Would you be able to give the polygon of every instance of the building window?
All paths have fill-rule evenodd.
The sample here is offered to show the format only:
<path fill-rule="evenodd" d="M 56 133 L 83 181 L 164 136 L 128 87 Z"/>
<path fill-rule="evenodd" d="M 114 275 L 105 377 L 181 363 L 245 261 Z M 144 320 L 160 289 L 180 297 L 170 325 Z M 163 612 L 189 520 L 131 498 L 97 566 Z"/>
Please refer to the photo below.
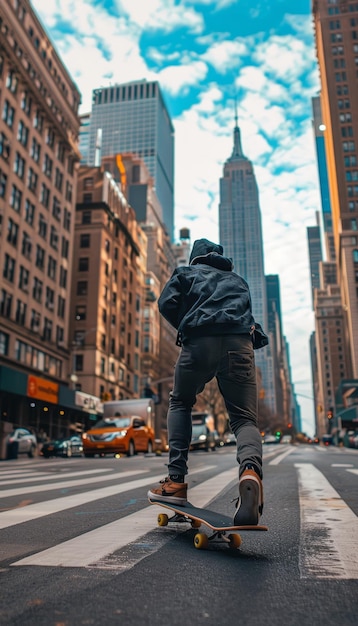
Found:
<path fill-rule="evenodd" d="M 39 109 L 37 109 L 34 116 L 33 121 L 33 127 L 40 133 L 42 133 L 43 129 L 43 125 L 44 119 Z"/>
<path fill-rule="evenodd" d="M 30 155 L 36 163 L 39 163 L 41 151 L 41 147 L 39 143 L 36 139 L 37 138 L 33 138 L 32 142 L 31 147 Z"/>
<path fill-rule="evenodd" d="M 26 198 L 25 207 L 25 220 L 29 225 L 33 225 L 34 219 L 35 209 L 35 205 L 34 205 L 27 199 Z"/>
<path fill-rule="evenodd" d="M 90 235 L 88 234 L 81 234 L 80 237 L 80 248 L 89 248 L 90 246 Z"/>
<path fill-rule="evenodd" d="M 91 211 L 83 211 L 82 214 L 82 224 L 90 224 L 91 222 Z"/>
<path fill-rule="evenodd" d="M 77 305 L 75 311 L 75 319 L 78 321 L 82 321 L 86 320 L 86 307 L 82 305 Z"/>
<path fill-rule="evenodd" d="M 52 279 L 52 280 L 56 280 L 57 262 L 52 256 L 49 256 L 48 261 L 48 269 L 47 273 L 48 277 Z"/>
<path fill-rule="evenodd" d="M 30 116 L 31 112 L 32 103 L 32 99 L 28 92 L 24 91 L 22 94 L 21 103 L 21 108 L 27 116 Z"/>
<path fill-rule="evenodd" d="M 17 300 L 17 303 L 15 315 L 15 322 L 24 326 L 26 321 L 26 317 L 27 305 L 23 302 L 21 300 Z"/>
<path fill-rule="evenodd" d="M 61 215 L 61 209 L 60 202 L 56 196 L 53 197 L 52 208 L 52 214 L 54 218 L 58 221 L 60 221 Z"/>
<path fill-rule="evenodd" d="M 7 242 L 14 246 L 18 245 L 17 244 L 19 228 L 17 224 L 10 218 L 8 222 Z"/>
<path fill-rule="evenodd" d="M 62 236 L 61 249 L 61 254 L 62 258 L 68 258 L 69 252 L 69 242 L 66 238 Z"/>
<path fill-rule="evenodd" d="M 71 225 L 71 214 L 65 207 L 64 214 L 63 225 L 66 230 L 69 231 L 70 231 Z"/>
<path fill-rule="evenodd" d="M 8 356 L 9 346 L 9 335 L 5 333 L 0 331 L 0 354 L 6 356 Z"/>
<path fill-rule="evenodd" d="M 58 244 L 59 238 L 58 233 L 55 227 L 53 226 L 51 226 L 50 235 L 50 244 L 53 249 L 58 250 Z"/>
<path fill-rule="evenodd" d="M 62 288 L 66 288 L 67 284 L 67 270 L 61 266 L 60 269 L 60 276 L 59 283 Z"/>
<path fill-rule="evenodd" d="M 87 257 L 80 257 L 79 260 L 78 271 L 82 272 L 83 271 L 88 271 L 89 269 L 89 258 Z"/>
<path fill-rule="evenodd" d="M 4 198 L 6 194 L 7 179 L 7 175 L 0 169 L 0 198 Z"/>
<path fill-rule="evenodd" d="M 19 289 L 21 289 L 26 292 L 29 285 L 29 280 L 30 272 L 22 265 L 20 265 L 19 284 Z"/>
<path fill-rule="evenodd" d="M 44 158 L 43 167 L 43 171 L 45 175 L 49 178 L 51 178 L 52 177 L 53 161 L 49 156 L 48 154 L 45 154 Z"/>
<path fill-rule="evenodd" d="M 22 253 L 24 257 L 30 260 L 31 258 L 32 248 L 32 244 L 31 239 L 27 232 L 25 231 L 23 232 L 22 247 Z"/>
<path fill-rule="evenodd" d="M 24 147 L 27 147 L 28 140 L 29 134 L 29 129 L 27 128 L 22 120 L 19 121 L 17 139 Z"/>
<path fill-rule="evenodd" d="M 86 281 L 78 281 L 77 284 L 77 295 L 82 296 L 86 296 L 88 292 L 88 282 Z"/>
<path fill-rule="evenodd" d="M 41 189 L 40 201 L 45 208 L 48 209 L 49 205 L 50 197 L 50 189 L 43 183 L 42 182 Z"/>
<path fill-rule="evenodd" d="M 2 118 L 9 128 L 12 128 L 14 120 L 15 113 L 15 109 L 10 104 L 8 100 L 5 100 Z"/>
<path fill-rule="evenodd" d="M 40 214 L 39 218 L 38 233 L 43 239 L 46 239 L 47 237 L 47 222 L 43 214 Z"/>
<path fill-rule="evenodd" d="M 43 282 L 36 277 L 34 277 L 33 287 L 32 296 L 37 302 L 41 303 L 42 297 L 43 286 Z"/>
<path fill-rule="evenodd" d="M 5 255 L 5 259 L 3 271 L 3 277 L 12 283 L 14 282 L 15 266 L 16 264 L 15 259 L 13 259 L 10 255 L 6 253 Z"/>
<path fill-rule="evenodd" d="M 22 200 L 22 192 L 15 185 L 12 186 L 10 201 L 10 205 L 16 212 L 20 212 L 21 208 Z"/>
<path fill-rule="evenodd" d="M 21 156 L 19 152 L 16 152 L 14 163 L 14 168 L 13 166 L 14 171 L 20 179 L 24 179 L 25 165 L 25 159 Z"/>
<path fill-rule="evenodd" d="M 11 317 L 11 313 L 12 303 L 13 296 L 6 291 L 7 290 L 2 289 L 1 291 L 0 310 L 0 314 L 5 317 L 9 318 Z"/>
<path fill-rule="evenodd" d="M 38 176 L 31 167 L 28 170 L 28 181 L 27 185 L 30 190 L 35 193 L 36 193 L 37 186 L 38 180 Z"/>
<path fill-rule="evenodd" d="M 57 168 L 56 167 L 55 178 L 55 185 L 56 189 L 60 192 L 62 192 L 63 180 L 63 175 L 59 169 Z"/>
<path fill-rule="evenodd" d="M 66 304 L 65 299 L 60 296 L 59 295 L 58 300 L 57 315 L 62 319 L 64 319 L 65 315 L 65 306 Z"/>

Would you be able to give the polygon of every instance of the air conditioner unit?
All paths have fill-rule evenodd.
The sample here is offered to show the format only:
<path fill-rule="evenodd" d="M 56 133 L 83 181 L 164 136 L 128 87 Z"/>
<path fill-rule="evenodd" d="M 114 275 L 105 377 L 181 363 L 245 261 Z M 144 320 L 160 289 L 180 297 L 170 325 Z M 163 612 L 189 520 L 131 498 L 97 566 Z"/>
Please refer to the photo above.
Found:
<path fill-rule="evenodd" d="M 48 309 L 52 311 L 54 310 L 54 303 L 50 302 L 49 302 L 47 306 Z"/>

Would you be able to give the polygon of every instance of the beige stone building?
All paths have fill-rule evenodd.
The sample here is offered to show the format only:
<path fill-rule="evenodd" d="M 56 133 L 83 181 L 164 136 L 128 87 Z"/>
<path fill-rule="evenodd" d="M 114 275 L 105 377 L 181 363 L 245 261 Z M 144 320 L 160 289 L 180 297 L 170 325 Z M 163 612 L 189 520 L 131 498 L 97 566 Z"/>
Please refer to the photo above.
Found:
<path fill-rule="evenodd" d="M 65 413 L 61 397 L 61 389 L 68 386 L 69 376 L 68 328 L 70 311 L 68 294 L 71 286 L 77 168 L 80 156 L 77 146 L 79 124 L 78 111 L 80 93 L 63 64 L 31 6 L 27 1 L 2 0 L 0 4 L 0 398 L 0 416 L 3 422 L 32 425 L 35 429 L 45 425 L 47 430 L 59 430 Z"/>
<path fill-rule="evenodd" d="M 72 382 L 76 388 L 89 394 L 106 399 L 119 400 L 124 398 L 141 397 L 141 383 L 142 322 L 145 294 L 147 237 L 137 223 L 135 212 L 128 203 L 118 184 L 104 167 L 93 167 L 81 166 L 78 179 L 74 255 L 74 267 L 71 296 L 71 311 L 70 332 L 73 355 Z"/>
<path fill-rule="evenodd" d="M 348 348 L 351 353 L 352 370 L 354 378 L 358 378 L 358 94 L 357 83 L 358 61 L 358 6 L 356 2 L 344 0 L 313 0 L 313 11 L 316 47 L 321 83 L 321 107 L 324 126 L 324 135 L 330 196 L 335 254 L 337 262 L 337 280 L 340 287 L 345 323 L 348 333 Z"/>

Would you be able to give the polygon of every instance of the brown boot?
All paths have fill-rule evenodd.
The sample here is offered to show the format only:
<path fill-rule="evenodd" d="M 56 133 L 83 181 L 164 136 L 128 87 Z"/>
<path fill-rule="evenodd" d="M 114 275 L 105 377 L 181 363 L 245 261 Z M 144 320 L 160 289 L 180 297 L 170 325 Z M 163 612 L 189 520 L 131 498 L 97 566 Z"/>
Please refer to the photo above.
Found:
<path fill-rule="evenodd" d="M 181 505 L 185 505 L 187 502 L 187 483 L 180 483 L 174 482 L 168 477 L 160 481 L 159 486 L 148 491 L 147 495 L 150 500 L 158 500 L 163 502 L 163 503 L 167 502 L 168 504 Z"/>
<path fill-rule="evenodd" d="M 234 516 L 234 525 L 257 525 L 263 510 L 263 488 L 261 479 L 253 469 L 245 469 L 239 480 L 239 496 L 236 510 Z"/>

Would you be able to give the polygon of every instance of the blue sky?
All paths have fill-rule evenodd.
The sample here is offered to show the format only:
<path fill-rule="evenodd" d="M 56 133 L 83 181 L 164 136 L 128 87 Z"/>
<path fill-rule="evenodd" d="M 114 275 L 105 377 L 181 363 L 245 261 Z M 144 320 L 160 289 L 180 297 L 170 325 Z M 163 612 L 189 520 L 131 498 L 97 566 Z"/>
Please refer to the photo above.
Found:
<path fill-rule="evenodd" d="M 119 0 L 31 0 L 33 5 L 69 72 L 83 95 L 80 112 L 90 111 L 92 88 L 144 78 L 159 81 L 175 128 L 175 189 L 176 235 L 181 227 L 190 227 L 192 241 L 202 236 L 218 240 L 219 180 L 225 160 L 231 155 L 235 97 L 244 154 L 253 162 L 259 189 L 262 216 L 266 274 L 279 274 L 280 278 L 284 333 L 289 341 L 293 380 L 302 412 L 304 431 L 314 433 L 309 337 L 314 328 L 310 286 L 306 228 L 315 224 L 315 213 L 321 209 L 312 123 L 311 98 L 319 92 L 319 79 L 315 54 L 310 0 Z"/>

